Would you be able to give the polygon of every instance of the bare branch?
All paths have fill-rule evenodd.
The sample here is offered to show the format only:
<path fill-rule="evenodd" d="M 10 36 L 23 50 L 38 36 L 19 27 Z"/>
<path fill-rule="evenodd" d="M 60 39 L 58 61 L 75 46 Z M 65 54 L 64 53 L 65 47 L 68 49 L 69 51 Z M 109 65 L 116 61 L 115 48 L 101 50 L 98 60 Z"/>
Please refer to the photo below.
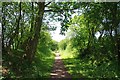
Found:
<path fill-rule="evenodd" d="M 52 2 L 48 2 L 49 3 L 45 4 L 45 8 L 46 7 Z"/>
<path fill-rule="evenodd" d="M 44 10 L 44 12 L 60 12 L 67 11 L 71 11 L 76 10 L 76 8 L 74 9 L 64 9 L 52 10 L 53 9 L 48 10 Z"/>
<path fill-rule="evenodd" d="M 34 3 L 38 5 L 38 2 L 36 2 Z"/>

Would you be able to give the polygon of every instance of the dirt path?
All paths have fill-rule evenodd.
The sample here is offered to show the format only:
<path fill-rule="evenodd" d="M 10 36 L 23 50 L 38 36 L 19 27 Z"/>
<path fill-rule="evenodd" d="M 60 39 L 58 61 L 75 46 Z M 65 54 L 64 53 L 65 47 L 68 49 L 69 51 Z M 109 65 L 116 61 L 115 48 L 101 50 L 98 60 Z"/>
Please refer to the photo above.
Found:
<path fill-rule="evenodd" d="M 56 53 L 55 62 L 53 66 L 53 69 L 51 73 L 51 78 L 71 78 L 70 74 L 68 74 L 68 72 L 66 70 L 64 65 L 62 61 L 59 53 Z"/>

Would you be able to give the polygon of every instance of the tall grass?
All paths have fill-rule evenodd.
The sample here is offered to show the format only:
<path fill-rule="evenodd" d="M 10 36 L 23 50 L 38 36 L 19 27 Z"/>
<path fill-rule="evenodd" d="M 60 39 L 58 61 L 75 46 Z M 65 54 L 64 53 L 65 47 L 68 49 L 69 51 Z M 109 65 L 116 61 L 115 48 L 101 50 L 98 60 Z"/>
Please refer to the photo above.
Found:
<path fill-rule="evenodd" d="M 119 79 L 118 76 L 119 78 L 120 74 L 118 70 L 118 66 L 115 64 L 118 64 L 114 61 L 108 62 L 103 61 L 105 62 L 103 63 L 102 64 L 100 59 L 98 63 L 96 59 L 92 59 L 93 56 L 92 56 L 89 58 L 86 57 L 83 59 L 78 58 L 74 55 L 78 55 L 77 54 L 76 50 L 72 50 L 72 49 L 70 50 L 62 50 L 60 51 L 61 55 L 62 58 L 66 68 L 67 68 L 68 72 L 69 73 L 71 74 L 73 78 L 94 78 L 98 79 L 103 78 L 107 78 L 112 79 L 110 78 Z"/>

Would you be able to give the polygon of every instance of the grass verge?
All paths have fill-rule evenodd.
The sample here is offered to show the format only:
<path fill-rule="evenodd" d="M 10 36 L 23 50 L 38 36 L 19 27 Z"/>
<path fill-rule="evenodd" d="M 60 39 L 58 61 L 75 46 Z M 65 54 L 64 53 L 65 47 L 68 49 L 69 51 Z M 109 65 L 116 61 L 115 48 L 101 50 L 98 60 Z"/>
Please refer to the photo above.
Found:
<path fill-rule="evenodd" d="M 95 61 L 97 60 L 93 60 L 93 61 L 88 58 L 80 59 L 74 57 L 76 56 L 72 56 L 73 54 L 69 52 L 70 53 L 66 53 L 66 51 L 61 51 L 60 54 L 61 52 L 61 56 L 66 68 L 67 68 L 68 72 L 69 73 L 71 74 L 73 78 L 95 78 L 99 79 L 101 78 L 118 79 L 119 75 L 120 75 L 118 69 L 117 65 L 116 64 L 118 63 L 114 62 L 108 62 L 108 63 L 106 62 L 99 64 L 101 65 L 96 64 L 99 63 Z"/>
<path fill-rule="evenodd" d="M 44 55 L 35 55 L 38 57 L 43 57 L 41 58 L 36 58 L 35 60 L 34 67 L 35 71 L 35 75 L 38 79 L 38 77 L 41 78 L 50 78 L 50 75 L 54 61 L 55 56 L 53 51 L 50 55 L 42 54 Z"/>

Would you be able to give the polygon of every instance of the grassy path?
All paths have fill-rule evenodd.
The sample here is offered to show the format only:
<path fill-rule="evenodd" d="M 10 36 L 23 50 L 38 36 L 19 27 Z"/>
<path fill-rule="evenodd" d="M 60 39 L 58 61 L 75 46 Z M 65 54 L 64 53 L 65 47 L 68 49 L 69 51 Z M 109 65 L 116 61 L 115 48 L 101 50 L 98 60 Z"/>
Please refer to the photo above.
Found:
<path fill-rule="evenodd" d="M 71 78 L 71 75 L 69 74 L 68 73 L 66 70 L 64 65 L 62 61 L 59 53 L 56 53 L 55 62 L 53 66 L 53 69 L 50 75 L 51 75 L 51 78 Z"/>

